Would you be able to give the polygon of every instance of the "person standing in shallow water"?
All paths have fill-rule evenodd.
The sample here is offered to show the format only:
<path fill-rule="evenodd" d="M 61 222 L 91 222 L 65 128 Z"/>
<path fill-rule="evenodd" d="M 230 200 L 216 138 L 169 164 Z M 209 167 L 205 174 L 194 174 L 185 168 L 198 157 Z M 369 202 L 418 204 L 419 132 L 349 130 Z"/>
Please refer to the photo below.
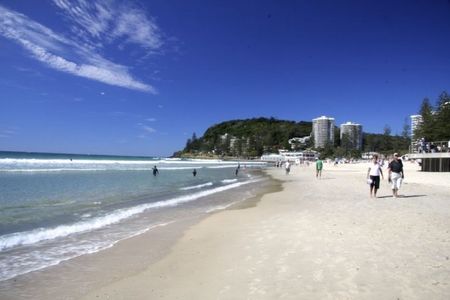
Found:
<path fill-rule="evenodd" d="M 394 153 L 394 159 L 390 162 L 388 166 L 389 172 L 389 176 L 388 180 L 392 185 L 393 197 L 396 198 L 398 197 L 398 190 L 400 189 L 402 181 L 404 178 L 404 173 L 403 166 L 402 162 L 397 153 Z"/>
<path fill-rule="evenodd" d="M 197 175 L 197 172 L 195 168 L 192 173 L 194 177 Z"/>
<path fill-rule="evenodd" d="M 374 155 L 372 163 L 369 167 L 367 174 L 367 179 L 371 181 L 370 184 L 370 197 L 377 197 L 377 190 L 379 189 L 380 183 L 380 174 L 383 179 L 385 179 L 384 178 L 381 166 L 378 161 L 378 155 Z"/>
<path fill-rule="evenodd" d="M 152 169 L 153 175 L 156 176 L 159 174 L 159 170 L 157 169 L 156 164 Z"/>

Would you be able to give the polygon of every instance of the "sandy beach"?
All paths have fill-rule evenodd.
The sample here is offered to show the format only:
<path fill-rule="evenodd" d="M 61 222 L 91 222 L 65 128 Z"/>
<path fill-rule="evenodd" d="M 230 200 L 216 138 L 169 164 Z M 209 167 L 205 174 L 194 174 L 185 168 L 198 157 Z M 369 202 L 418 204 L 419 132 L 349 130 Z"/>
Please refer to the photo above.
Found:
<path fill-rule="evenodd" d="M 61 286 L 53 292 L 46 290 L 46 297 L 67 299 L 151 299 L 450 299 L 450 173 L 421 173 L 416 165 L 405 163 L 406 179 L 397 199 L 393 199 L 386 178 L 381 183 L 379 198 L 370 198 L 366 180 L 367 164 L 325 165 L 322 179 L 315 179 L 313 166 L 294 166 L 289 176 L 281 169 L 268 169 L 268 173 L 282 183 L 282 190 L 266 194 L 254 205 L 239 206 L 219 212 L 199 222 L 193 222 L 189 229 L 180 236 L 172 237 L 176 240 L 164 254 L 149 260 L 144 251 L 153 247 L 154 241 L 143 235 L 118 244 L 110 250 L 82 259 L 83 264 L 89 263 L 99 274 L 108 270 L 109 278 L 76 293 Z M 134 272 L 121 271 L 121 266 L 140 263 Z M 70 279 L 70 273 L 66 273 L 66 279 Z M 34 291 L 39 295 L 39 287 Z"/>
<path fill-rule="evenodd" d="M 450 299 L 450 289 L 450 174 L 425 173 L 417 172 L 417 166 L 406 164 L 406 180 L 401 192 L 402 198 L 393 199 L 386 180 L 382 182 L 378 199 L 370 199 L 365 181 L 366 166 L 360 164 L 334 166 L 326 165 L 322 179 L 318 180 L 312 175 L 313 167 L 295 167 L 287 177 L 281 169 L 273 169 L 268 172 L 283 183 L 283 191 L 265 195 L 256 207 L 224 211 L 213 216 L 192 227 L 164 258 L 139 273 L 120 280 L 91 292 L 84 299 L 317 299 Z"/>

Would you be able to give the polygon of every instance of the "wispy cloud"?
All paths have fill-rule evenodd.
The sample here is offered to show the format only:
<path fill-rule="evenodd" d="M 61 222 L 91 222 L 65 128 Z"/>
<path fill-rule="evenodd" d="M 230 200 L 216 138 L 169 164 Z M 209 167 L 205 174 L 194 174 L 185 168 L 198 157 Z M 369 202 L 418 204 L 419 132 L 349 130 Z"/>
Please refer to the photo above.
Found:
<path fill-rule="evenodd" d="M 136 119 L 140 119 L 143 117 L 139 114 L 131 113 L 130 112 L 118 111 L 113 111 L 106 114 L 111 117 L 129 118 Z M 136 124 L 139 126 L 144 125 L 141 123 Z"/>
<path fill-rule="evenodd" d="M 153 133 L 157 131 L 153 128 L 148 126 L 143 125 L 145 126 L 142 126 L 142 128 L 145 132 L 149 133 Z"/>
<path fill-rule="evenodd" d="M 156 24 L 140 10 L 123 5 L 115 6 L 116 1 L 100 1 L 93 3 L 83 0 L 75 1 L 53 0 L 57 7 L 61 9 L 68 22 L 73 34 L 68 37 L 32 20 L 24 15 L 6 8 L 0 5 L 0 34 L 18 43 L 29 52 L 31 56 L 48 66 L 56 70 L 112 85 L 156 94 L 156 88 L 135 78 L 130 73 L 130 67 L 113 62 L 103 57 L 101 53 L 105 50 L 105 43 L 111 46 L 120 43 L 130 43 L 140 46 L 146 53 L 160 49 L 162 45 L 161 33 Z"/>
<path fill-rule="evenodd" d="M 156 133 L 158 131 L 154 128 L 149 126 L 142 123 L 136 123 L 137 126 L 141 132 L 137 137 L 142 139 L 143 138 L 147 138 L 152 134 Z"/>
<path fill-rule="evenodd" d="M 141 10 L 132 6 L 131 2 L 107 1 L 92 1 L 80 0 L 76 1 L 72 0 L 53 0 L 54 4 L 65 13 L 65 17 L 71 25 L 72 32 L 88 43 L 93 45 L 102 45 L 105 43 L 111 43 L 118 39 L 125 40 L 126 43 L 131 43 L 142 47 L 149 51 L 154 51 L 159 49 L 163 44 L 161 36 L 162 34 L 156 23 Z"/>
<path fill-rule="evenodd" d="M 4 130 L 0 130 L 0 138 L 8 138 L 12 136 L 16 133 L 14 130 L 6 129 Z"/>
<path fill-rule="evenodd" d="M 147 120 L 145 121 L 151 122 L 155 122 L 156 120 L 156 118 L 148 118 L 144 120 Z"/>

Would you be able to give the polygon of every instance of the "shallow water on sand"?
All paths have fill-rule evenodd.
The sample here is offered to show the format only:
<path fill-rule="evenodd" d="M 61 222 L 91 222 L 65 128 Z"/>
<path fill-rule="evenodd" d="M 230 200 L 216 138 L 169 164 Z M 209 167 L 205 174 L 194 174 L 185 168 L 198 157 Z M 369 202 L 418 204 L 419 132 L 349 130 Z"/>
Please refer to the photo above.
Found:
<path fill-rule="evenodd" d="M 10 279 L 22 274 L 41 269 L 84 254 L 96 252 L 112 246 L 118 241 L 173 222 L 187 214 L 202 214 L 225 208 L 232 204 L 252 195 L 260 182 L 268 179 L 257 171 L 265 165 L 251 162 L 240 162 L 239 175 L 234 174 L 239 162 L 137 158 L 85 156 L 37 155 L 31 154 L 23 156 L 0 153 L 0 281 Z M 155 164 L 159 170 L 158 176 L 153 176 L 151 170 Z M 197 169 L 197 175 L 193 177 L 192 170 Z M 221 196 L 226 190 L 227 198 Z"/>

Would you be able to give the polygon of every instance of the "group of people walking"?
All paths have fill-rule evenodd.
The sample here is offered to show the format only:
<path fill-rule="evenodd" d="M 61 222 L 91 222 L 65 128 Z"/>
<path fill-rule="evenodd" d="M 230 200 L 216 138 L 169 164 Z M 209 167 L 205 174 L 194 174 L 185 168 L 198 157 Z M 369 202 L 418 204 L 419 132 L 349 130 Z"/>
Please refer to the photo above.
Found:
<path fill-rule="evenodd" d="M 388 181 L 391 185 L 393 195 L 394 199 L 398 197 L 398 192 L 401 186 L 404 176 L 403 164 L 398 154 L 399 153 L 394 153 L 393 159 L 391 161 L 388 166 Z M 372 163 L 369 168 L 367 174 L 367 178 L 370 188 L 370 197 L 377 197 L 377 192 L 380 187 L 380 175 L 383 180 L 384 176 L 382 170 L 382 165 L 380 164 L 378 155 L 374 155 L 372 159 Z"/>
<path fill-rule="evenodd" d="M 404 174 L 403 164 L 398 154 L 399 153 L 394 153 L 393 158 L 388 165 L 388 183 L 391 184 L 392 192 L 394 198 L 399 197 L 398 192 L 402 184 L 405 175 Z M 368 169 L 367 174 L 367 180 L 370 187 L 370 197 L 377 197 L 377 192 L 380 187 L 380 179 L 384 179 L 384 176 L 382 168 L 384 164 L 384 160 L 380 160 L 378 155 L 374 155 L 371 163 Z M 316 174 L 316 178 L 320 179 L 322 174 L 323 165 L 323 161 L 318 158 L 315 164 Z M 288 175 L 290 172 L 291 165 L 289 161 L 285 161 L 284 166 L 286 175 Z"/>

